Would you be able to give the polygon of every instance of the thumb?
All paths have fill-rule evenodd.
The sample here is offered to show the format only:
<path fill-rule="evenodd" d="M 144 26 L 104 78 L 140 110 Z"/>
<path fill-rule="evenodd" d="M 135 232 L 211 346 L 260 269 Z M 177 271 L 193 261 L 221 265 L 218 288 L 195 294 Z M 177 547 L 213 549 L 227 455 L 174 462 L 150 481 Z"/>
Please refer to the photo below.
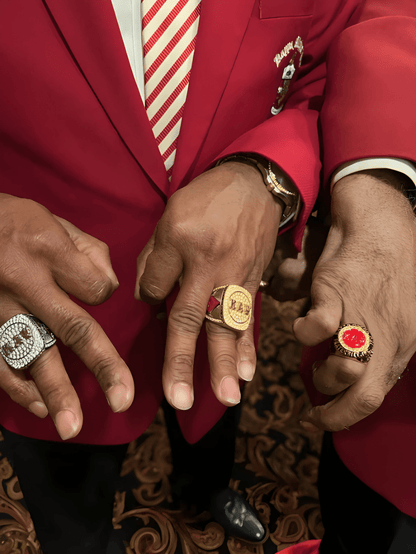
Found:
<path fill-rule="evenodd" d="M 119 281 L 112 267 L 109 251 L 107 244 L 92 236 L 82 231 L 74 225 L 66 220 L 57 216 L 54 216 L 55 218 L 67 232 L 71 240 L 79 252 L 88 256 L 92 263 L 108 277 L 112 284 L 113 290 L 119 287 Z"/>
<path fill-rule="evenodd" d="M 316 345 L 332 337 L 340 325 L 343 309 L 342 300 L 334 288 L 328 284 L 327 280 L 317 276 L 312 283 L 311 294 L 312 306 L 305 317 L 297 318 L 294 322 L 293 327 L 293 331 L 296 338 L 300 343 L 306 346 L 311 346 Z"/>
<path fill-rule="evenodd" d="M 135 289 L 135 293 L 134 295 L 136 300 L 142 300 L 140 292 L 140 280 L 146 268 L 147 259 L 154 249 L 155 244 L 156 232 L 156 228 L 151 237 L 141 252 L 137 259 L 136 284 Z"/>

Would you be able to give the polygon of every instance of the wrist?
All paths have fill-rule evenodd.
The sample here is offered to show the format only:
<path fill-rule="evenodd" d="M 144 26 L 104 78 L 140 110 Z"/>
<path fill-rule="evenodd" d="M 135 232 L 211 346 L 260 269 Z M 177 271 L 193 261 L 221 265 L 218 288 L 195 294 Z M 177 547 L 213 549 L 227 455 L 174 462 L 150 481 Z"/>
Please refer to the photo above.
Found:
<path fill-rule="evenodd" d="M 251 166 L 257 170 L 260 174 L 268 192 L 273 196 L 274 200 L 280 204 L 282 208 L 282 215 L 279 227 L 281 227 L 287 223 L 296 221 L 300 212 L 301 204 L 300 194 L 291 179 L 274 163 L 260 155 L 253 153 L 238 153 L 224 158 L 218 161 L 217 166 L 222 164 L 237 163 Z"/>
<path fill-rule="evenodd" d="M 344 177 L 337 182 L 332 192 L 331 210 L 333 222 L 335 218 L 350 222 L 356 227 L 364 228 L 369 225 L 369 221 L 380 220 L 387 226 L 394 221 L 402 223 L 415 220 L 412 205 L 403 193 L 401 183 L 401 174 L 390 170 L 367 170 L 369 171 L 358 172 Z"/>
<path fill-rule="evenodd" d="M 265 202 L 275 210 L 276 218 L 280 222 L 285 206 L 282 200 L 275 197 L 267 191 L 261 174 L 257 168 L 252 164 L 230 159 L 225 163 L 219 165 L 218 169 L 232 172 L 233 176 L 243 180 L 247 185 L 249 192 L 254 192 Z"/>

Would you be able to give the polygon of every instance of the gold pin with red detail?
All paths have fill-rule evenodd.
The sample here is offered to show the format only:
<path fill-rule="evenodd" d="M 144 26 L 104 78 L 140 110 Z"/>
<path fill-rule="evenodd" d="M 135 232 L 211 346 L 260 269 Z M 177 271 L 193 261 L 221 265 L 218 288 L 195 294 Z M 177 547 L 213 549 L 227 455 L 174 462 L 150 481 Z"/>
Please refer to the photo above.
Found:
<path fill-rule="evenodd" d="M 373 353 L 373 339 L 368 329 L 362 326 L 351 324 L 346 324 L 339 327 L 339 328 L 333 337 L 332 348 L 332 352 L 337 352 L 341 354 L 355 359 L 363 363 L 367 363 L 370 359 Z"/>

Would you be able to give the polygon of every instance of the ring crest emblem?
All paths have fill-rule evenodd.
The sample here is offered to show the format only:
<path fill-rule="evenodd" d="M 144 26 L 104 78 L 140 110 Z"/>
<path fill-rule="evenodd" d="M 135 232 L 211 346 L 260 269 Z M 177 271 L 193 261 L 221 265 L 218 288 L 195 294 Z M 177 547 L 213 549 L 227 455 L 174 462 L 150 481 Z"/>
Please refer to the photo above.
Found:
<path fill-rule="evenodd" d="M 226 285 L 214 289 L 208 304 L 206 318 L 213 322 L 228 328 L 240 331 L 246 330 L 250 324 L 252 313 L 252 298 L 250 293 L 242 287 L 237 285 Z"/>
<path fill-rule="evenodd" d="M 374 344 L 371 334 L 368 329 L 362 326 L 351 324 L 346 324 L 339 327 L 333 338 L 332 352 L 338 351 L 341 354 L 355 359 L 366 364 L 369 361 L 373 353 L 373 348 Z"/>
<path fill-rule="evenodd" d="M 32 364 L 45 350 L 56 343 L 56 338 L 46 325 L 31 314 L 17 314 L 0 327 L 0 354 L 8 365 L 14 369 L 22 370 Z"/>

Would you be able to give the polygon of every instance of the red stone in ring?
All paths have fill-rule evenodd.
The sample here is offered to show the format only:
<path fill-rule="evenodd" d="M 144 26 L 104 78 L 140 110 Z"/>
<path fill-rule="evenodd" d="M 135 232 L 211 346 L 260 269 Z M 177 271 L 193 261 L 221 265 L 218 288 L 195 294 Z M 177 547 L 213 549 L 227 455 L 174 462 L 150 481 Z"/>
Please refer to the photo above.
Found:
<path fill-rule="evenodd" d="M 342 340 L 345 344 L 347 346 L 351 348 L 360 348 L 364 345 L 367 340 L 365 334 L 361 330 L 357 329 L 350 329 L 345 331 L 342 335 Z"/>
<path fill-rule="evenodd" d="M 221 303 L 213 296 L 211 296 L 208 303 L 207 308 L 207 312 L 210 313 Z"/>
<path fill-rule="evenodd" d="M 331 346 L 331 350 L 334 354 L 337 350 L 342 355 L 354 358 L 360 362 L 367 363 L 372 356 L 374 343 L 370 331 L 363 326 L 352 324 L 346 324 L 340 326 L 334 336 Z"/>

